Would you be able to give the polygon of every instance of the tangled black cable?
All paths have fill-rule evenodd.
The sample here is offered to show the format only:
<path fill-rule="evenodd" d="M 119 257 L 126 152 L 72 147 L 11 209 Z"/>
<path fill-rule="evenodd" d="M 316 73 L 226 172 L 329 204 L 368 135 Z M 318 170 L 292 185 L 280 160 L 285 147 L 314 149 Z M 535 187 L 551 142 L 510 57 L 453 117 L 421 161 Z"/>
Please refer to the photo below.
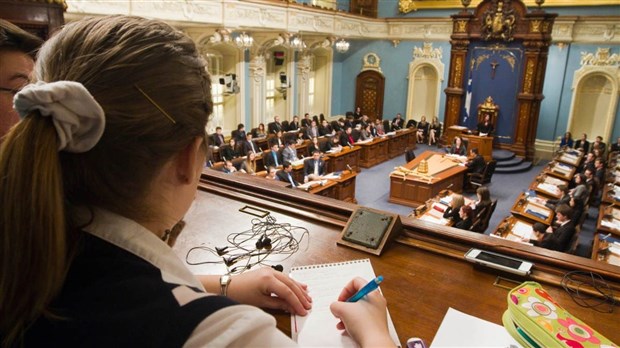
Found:
<path fill-rule="evenodd" d="M 591 308 L 601 313 L 612 313 L 615 303 L 615 298 L 612 289 L 602 276 L 596 273 L 579 271 L 573 271 L 565 274 L 562 280 L 561 284 L 565 291 L 570 295 L 574 302 L 583 307 Z M 604 309 L 598 308 L 606 304 L 610 307 Z"/>
<path fill-rule="evenodd" d="M 276 218 L 268 214 L 263 220 L 256 218 L 251 220 L 252 225 L 251 229 L 237 233 L 232 233 L 227 236 L 228 246 L 211 248 L 204 246 L 198 246 L 190 248 L 186 255 L 186 263 L 190 265 L 217 264 L 225 264 L 229 274 L 239 274 L 257 265 L 265 265 L 267 261 L 271 263 L 277 263 L 287 259 L 298 250 L 305 237 L 309 238 L 309 231 L 305 228 L 292 225 L 288 223 L 277 223 Z M 197 251 L 207 251 L 209 255 L 206 260 L 196 261 L 191 261 L 191 254 Z M 276 255 L 282 257 L 272 257 Z M 277 269 L 277 266 L 271 266 Z"/>

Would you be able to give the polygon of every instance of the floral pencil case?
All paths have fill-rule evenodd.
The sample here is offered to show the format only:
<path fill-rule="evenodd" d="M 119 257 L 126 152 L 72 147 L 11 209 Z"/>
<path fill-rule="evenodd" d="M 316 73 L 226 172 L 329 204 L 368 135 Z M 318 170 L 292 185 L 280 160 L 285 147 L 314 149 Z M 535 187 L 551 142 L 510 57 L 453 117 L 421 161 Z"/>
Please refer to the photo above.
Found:
<path fill-rule="evenodd" d="M 616 345 L 583 322 L 569 313 L 551 298 L 549 294 L 537 282 L 525 282 L 510 291 L 507 298 L 508 308 L 504 313 L 502 319 L 504 326 L 511 335 L 524 347 L 540 348 L 547 347 L 585 348 L 594 347 L 618 347 Z"/>

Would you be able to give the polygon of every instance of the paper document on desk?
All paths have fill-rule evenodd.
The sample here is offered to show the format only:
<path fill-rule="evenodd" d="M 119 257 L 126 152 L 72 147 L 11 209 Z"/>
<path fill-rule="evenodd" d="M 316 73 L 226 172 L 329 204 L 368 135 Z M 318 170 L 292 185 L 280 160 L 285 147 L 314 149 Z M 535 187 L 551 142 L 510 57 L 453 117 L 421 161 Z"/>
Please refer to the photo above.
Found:
<path fill-rule="evenodd" d="M 327 174 L 321 177 L 324 179 L 329 180 L 341 179 L 341 175 L 336 173 L 329 173 L 331 174 Z"/>
<path fill-rule="evenodd" d="M 312 308 L 305 317 L 295 315 L 291 315 L 291 327 L 292 337 L 297 343 L 299 347 L 358 347 L 354 340 L 344 332 L 335 327 L 340 320 L 333 316 L 329 308 L 330 304 L 338 299 L 340 293 L 350 280 L 357 276 L 369 281 L 376 277 L 369 259 L 362 259 L 336 263 L 305 266 L 291 268 L 290 277 L 307 285 L 309 293 L 313 300 Z M 387 317 L 389 330 L 395 345 L 400 346 L 399 339 L 388 311 Z M 398 282 L 397 279 L 386 279 L 386 282 L 391 281 Z M 399 286 L 395 282 L 394 286 Z"/>
<path fill-rule="evenodd" d="M 489 348 L 493 347 L 504 348 L 513 348 L 521 347 L 510 335 L 504 327 L 461 312 L 452 308 L 449 308 L 430 346 L 434 348 L 451 347 L 482 347 Z M 498 319 L 501 318 L 501 312 L 497 314 Z"/>
<path fill-rule="evenodd" d="M 543 191 L 548 192 L 552 194 L 556 195 L 560 193 L 560 191 L 557 186 L 550 184 L 544 183 L 540 183 L 538 186 L 539 189 Z"/>
<path fill-rule="evenodd" d="M 531 237 L 533 231 L 532 226 L 531 226 L 520 221 L 517 221 L 514 225 L 512 229 L 512 233 L 517 236 L 528 240 L 532 238 Z"/>
<path fill-rule="evenodd" d="M 545 183 L 557 186 L 561 185 L 566 184 L 566 182 L 560 179 L 549 176 L 548 175 L 545 179 Z"/>

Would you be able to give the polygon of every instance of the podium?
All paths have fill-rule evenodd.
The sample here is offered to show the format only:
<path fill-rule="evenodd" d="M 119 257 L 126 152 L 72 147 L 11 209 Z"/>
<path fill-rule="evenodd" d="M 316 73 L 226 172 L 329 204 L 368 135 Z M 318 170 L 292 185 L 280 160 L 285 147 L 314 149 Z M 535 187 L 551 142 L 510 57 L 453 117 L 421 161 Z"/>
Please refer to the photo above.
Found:
<path fill-rule="evenodd" d="M 461 126 L 449 126 L 445 132 L 446 138 L 449 142 L 450 145 L 455 136 L 459 136 L 464 139 L 467 144 L 468 153 L 471 148 L 478 148 L 479 154 L 483 156 L 486 162 L 490 161 L 492 159 L 493 141 L 493 136 L 481 136 L 473 134 L 469 134 L 470 130 L 465 127 Z"/>

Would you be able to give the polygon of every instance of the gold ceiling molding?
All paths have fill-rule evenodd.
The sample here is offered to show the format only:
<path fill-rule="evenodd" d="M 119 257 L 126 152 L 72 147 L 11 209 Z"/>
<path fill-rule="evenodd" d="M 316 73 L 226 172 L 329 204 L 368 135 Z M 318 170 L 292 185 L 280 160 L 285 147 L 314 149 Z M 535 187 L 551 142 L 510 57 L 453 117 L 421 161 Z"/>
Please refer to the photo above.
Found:
<path fill-rule="evenodd" d="M 421 9 L 439 9 L 462 8 L 463 6 L 460 0 L 399 0 L 399 11 L 402 13 L 407 13 Z M 564 6 L 589 6 L 612 5 L 617 5 L 619 0 L 546 0 L 543 7 Z M 525 5 L 529 8 L 533 8 L 537 6 L 534 0 L 524 0 Z M 468 8 L 475 8 L 483 0 L 474 0 Z"/>

